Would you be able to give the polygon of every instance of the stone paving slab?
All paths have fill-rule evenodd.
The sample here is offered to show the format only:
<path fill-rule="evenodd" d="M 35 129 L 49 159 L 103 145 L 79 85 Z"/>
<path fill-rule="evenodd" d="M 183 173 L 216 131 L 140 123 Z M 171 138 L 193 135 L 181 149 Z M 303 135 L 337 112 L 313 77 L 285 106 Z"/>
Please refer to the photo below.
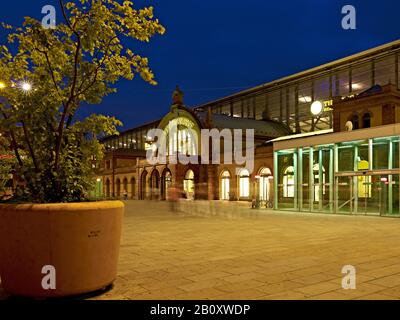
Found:
<path fill-rule="evenodd" d="M 186 213 L 169 211 L 168 202 L 127 201 L 118 277 L 113 289 L 93 299 L 288 299 L 400 299 L 400 219 L 390 218 L 296 213 L 249 209 L 246 205 L 238 206 L 234 203 L 216 203 L 211 205 L 213 214 L 207 214 L 208 202 L 186 202 L 183 207 Z M 357 272 L 357 286 L 355 290 L 344 290 L 341 286 L 342 277 L 341 270 L 344 265 L 353 265 Z M 0 287 L 0 299 L 7 299 L 7 295 Z"/>

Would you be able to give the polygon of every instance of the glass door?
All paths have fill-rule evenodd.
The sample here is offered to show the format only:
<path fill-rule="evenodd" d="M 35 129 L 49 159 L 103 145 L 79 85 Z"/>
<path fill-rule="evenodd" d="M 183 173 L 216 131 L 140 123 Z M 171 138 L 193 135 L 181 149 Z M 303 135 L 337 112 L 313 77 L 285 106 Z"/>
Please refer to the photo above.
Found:
<path fill-rule="evenodd" d="M 398 214 L 398 195 L 399 191 L 398 186 L 398 178 L 391 175 L 375 175 L 364 175 L 340 176 L 336 177 L 336 210 L 338 213 L 342 213 L 362 215 L 379 215 Z"/>
<path fill-rule="evenodd" d="M 359 208 L 358 213 L 368 215 L 384 215 L 386 211 L 387 197 L 387 185 L 384 183 L 388 181 L 387 176 L 373 175 L 375 176 L 371 176 L 359 177 L 360 178 L 365 178 L 364 183 L 364 187 L 359 192 Z"/>
<path fill-rule="evenodd" d="M 336 211 L 339 213 L 352 214 L 354 206 L 353 187 L 353 177 L 349 176 L 337 176 L 336 179 Z"/>

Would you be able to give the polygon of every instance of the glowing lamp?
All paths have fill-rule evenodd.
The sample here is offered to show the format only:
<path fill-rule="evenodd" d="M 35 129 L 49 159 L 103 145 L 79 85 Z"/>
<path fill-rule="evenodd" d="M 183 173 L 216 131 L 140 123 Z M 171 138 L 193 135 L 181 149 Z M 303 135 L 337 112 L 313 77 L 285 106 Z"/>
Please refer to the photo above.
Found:
<path fill-rule="evenodd" d="M 321 114 L 323 111 L 324 107 L 322 102 L 320 101 L 314 101 L 311 105 L 311 113 L 316 116 Z"/>
<path fill-rule="evenodd" d="M 26 82 L 25 82 L 23 83 L 22 83 L 21 87 L 24 91 L 28 91 L 32 90 L 32 85 L 30 83 Z"/>

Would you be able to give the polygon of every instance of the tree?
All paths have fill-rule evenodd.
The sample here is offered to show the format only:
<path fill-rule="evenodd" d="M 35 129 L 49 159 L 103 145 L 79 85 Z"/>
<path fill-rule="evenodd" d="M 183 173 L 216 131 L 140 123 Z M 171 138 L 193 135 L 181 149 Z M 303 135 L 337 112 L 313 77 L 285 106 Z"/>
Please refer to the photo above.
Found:
<path fill-rule="evenodd" d="M 0 105 L 0 127 L 7 133 L 8 141 L 17 162 L 15 171 L 25 187 L 18 192 L 28 200 L 35 202 L 53 202 L 82 201 L 89 190 L 93 187 L 94 161 L 100 161 L 104 149 L 98 139 L 106 135 L 117 134 L 116 127 L 122 123 L 113 117 L 94 115 L 79 121 L 76 116 L 78 109 L 84 104 L 96 104 L 101 102 L 104 97 L 117 91 L 114 86 L 122 77 L 131 81 L 137 73 L 148 83 L 155 85 L 154 75 L 149 66 L 148 59 L 137 54 L 123 44 L 124 39 L 148 42 L 153 35 L 165 33 L 165 29 L 153 15 L 153 7 L 135 10 L 131 1 L 120 2 L 112 0 L 84 0 L 65 2 L 59 0 L 59 5 L 64 21 L 53 29 L 43 28 L 40 22 L 32 18 L 27 17 L 22 27 L 16 28 L 3 24 L 9 31 L 8 44 L 0 47 L 0 96 L 4 97 Z"/>

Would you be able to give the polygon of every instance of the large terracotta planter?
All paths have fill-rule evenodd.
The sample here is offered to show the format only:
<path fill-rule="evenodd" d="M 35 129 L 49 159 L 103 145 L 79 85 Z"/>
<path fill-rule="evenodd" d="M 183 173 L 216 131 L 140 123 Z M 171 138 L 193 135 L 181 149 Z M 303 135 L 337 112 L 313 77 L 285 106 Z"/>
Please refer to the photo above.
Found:
<path fill-rule="evenodd" d="M 68 296 L 92 292 L 110 285 L 116 279 L 123 216 L 124 212 L 124 204 L 118 201 L 59 204 L 42 204 L 0 205 L 0 275 L 3 289 L 14 295 L 39 298 Z M 42 274 L 43 266 L 54 266 L 56 273 L 56 289 L 45 290 L 42 285 L 42 281 L 46 274 Z"/>

